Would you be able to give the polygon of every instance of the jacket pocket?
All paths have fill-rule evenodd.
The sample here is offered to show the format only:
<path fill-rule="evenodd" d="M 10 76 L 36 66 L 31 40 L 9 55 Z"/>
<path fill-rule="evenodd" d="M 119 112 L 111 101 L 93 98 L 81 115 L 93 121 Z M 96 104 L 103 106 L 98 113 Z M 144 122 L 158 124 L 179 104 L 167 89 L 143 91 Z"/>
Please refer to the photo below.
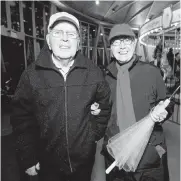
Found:
<path fill-rule="evenodd" d="M 148 143 L 148 144 L 143 155 L 141 160 L 138 166 L 137 171 L 139 171 L 139 169 L 143 169 L 156 168 L 160 166 L 161 162 L 160 156 L 159 155 L 155 147 L 155 146 L 150 143 Z"/>

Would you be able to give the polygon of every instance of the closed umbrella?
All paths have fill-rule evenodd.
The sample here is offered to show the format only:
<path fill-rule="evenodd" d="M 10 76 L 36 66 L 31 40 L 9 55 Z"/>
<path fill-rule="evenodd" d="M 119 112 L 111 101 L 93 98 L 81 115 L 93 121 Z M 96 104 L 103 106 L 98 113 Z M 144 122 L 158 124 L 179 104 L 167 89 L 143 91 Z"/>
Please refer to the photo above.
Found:
<path fill-rule="evenodd" d="M 109 153 L 115 160 L 107 169 L 106 171 L 107 175 L 116 165 L 120 168 L 118 169 L 123 169 L 127 172 L 135 172 L 136 169 L 139 163 L 147 145 L 154 127 L 155 122 L 152 119 L 152 114 L 150 113 L 145 117 L 131 126 L 122 132 L 117 134 L 108 140 L 108 142 L 107 149 Z M 170 100 L 180 87 L 181 86 L 179 86 L 170 97 L 164 101 L 164 107 L 166 108 L 170 102 Z"/>

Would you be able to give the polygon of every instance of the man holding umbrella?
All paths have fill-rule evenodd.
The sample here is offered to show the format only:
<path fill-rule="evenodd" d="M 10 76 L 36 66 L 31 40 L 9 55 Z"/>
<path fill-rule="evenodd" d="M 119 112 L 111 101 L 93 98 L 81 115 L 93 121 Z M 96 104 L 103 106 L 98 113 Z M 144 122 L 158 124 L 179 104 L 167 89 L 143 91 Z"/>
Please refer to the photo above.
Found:
<path fill-rule="evenodd" d="M 135 53 L 136 41 L 134 32 L 131 29 L 128 24 L 119 24 L 112 27 L 109 37 L 113 59 L 113 60 L 107 69 L 107 75 L 106 77 L 111 89 L 112 94 L 111 97 L 111 101 L 113 105 L 112 110 L 111 117 L 109 121 L 103 145 L 102 153 L 105 157 L 106 169 L 114 160 L 107 151 L 106 146 L 109 139 L 118 133 L 123 131 L 127 128 L 143 118 L 152 110 L 153 119 L 156 123 L 147 147 L 146 148 L 142 158 L 135 172 L 126 172 L 115 167 L 107 176 L 107 181 L 168 181 L 169 179 L 167 160 L 167 154 L 165 140 L 162 127 L 160 122 L 164 120 L 167 117 L 168 113 L 160 101 L 166 98 L 166 92 L 163 80 L 159 69 L 156 67 L 147 63 L 140 61 L 138 56 Z M 157 106 L 156 109 L 151 109 L 158 104 L 161 106 Z"/>

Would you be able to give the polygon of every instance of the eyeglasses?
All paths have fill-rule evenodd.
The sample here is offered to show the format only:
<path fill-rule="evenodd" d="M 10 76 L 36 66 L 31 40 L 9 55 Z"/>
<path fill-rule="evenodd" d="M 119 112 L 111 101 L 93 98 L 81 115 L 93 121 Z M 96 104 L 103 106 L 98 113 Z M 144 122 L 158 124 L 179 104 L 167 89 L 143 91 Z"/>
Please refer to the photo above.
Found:
<path fill-rule="evenodd" d="M 114 46 L 118 46 L 121 45 L 121 41 L 122 42 L 126 45 L 130 45 L 133 41 L 133 39 L 127 38 L 123 39 L 121 39 L 113 41 L 112 45 Z"/>
<path fill-rule="evenodd" d="M 50 33 L 53 37 L 58 38 L 63 38 L 64 33 L 66 33 L 68 39 L 76 39 L 78 36 L 79 35 L 75 32 L 65 32 L 61 30 L 52 30 Z"/>

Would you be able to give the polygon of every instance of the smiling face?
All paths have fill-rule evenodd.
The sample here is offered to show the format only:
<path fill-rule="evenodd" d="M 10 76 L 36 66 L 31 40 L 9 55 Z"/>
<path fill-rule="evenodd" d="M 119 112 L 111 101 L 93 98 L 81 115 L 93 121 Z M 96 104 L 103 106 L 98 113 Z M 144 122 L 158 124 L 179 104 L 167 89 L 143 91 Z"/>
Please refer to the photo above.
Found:
<path fill-rule="evenodd" d="M 131 38 L 133 37 L 122 36 L 121 37 L 117 37 L 112 40 L 111 46 L 111 50 L 113 54 L 114 57 L 121 63 L 125 63 L 130 61 L 133 56 L 135 49 L 136 43 L 135 39 Z"/>
<path fill-rule="evenodd" d="M 74 25 L 67 22 L 60 22 L 56 25 L 55 25 L 46 38 L 49 47 L 52 51 L 55 57 L 56 57 L 59 59 L 70 59 L 74 57 L 79 48 L 79 35 L 77 30 Z"/>

